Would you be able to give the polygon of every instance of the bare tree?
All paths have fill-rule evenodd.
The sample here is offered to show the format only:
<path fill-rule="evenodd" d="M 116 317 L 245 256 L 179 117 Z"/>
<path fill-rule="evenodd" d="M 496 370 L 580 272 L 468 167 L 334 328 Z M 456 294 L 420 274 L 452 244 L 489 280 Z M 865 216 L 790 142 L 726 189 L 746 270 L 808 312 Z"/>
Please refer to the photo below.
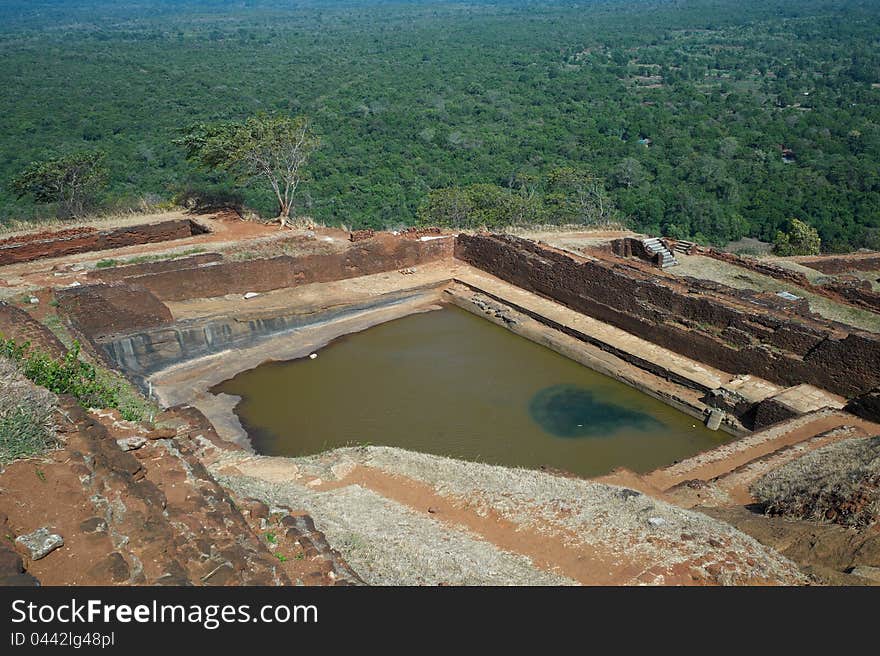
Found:
<path fill-rule="evenodd" d="M 284 228 L 295 221 L 294 199 L 304 174 L 304 168 L 310 156 L 319 145 L 319 139 L 311 132 L 308 120 L 303 117 L 292 118 L 283 116 L 261 114 L 240 123 L 201 124 L 191 128 L 180 142 L 186 149 L 188 156 L 207 167 L 225 170 L 235 175 L 244 182 L 263 178 L 270 184 L 278 203 L 277 219 Z"/>
<path fill-rule="evenodd" d="M 557 168 L 548 174 L 548 185 L 551 191 L 547 196 L 548 204 L 552 207 L 551 212 L 556 218 L 556 222 L 562 224 L 575 224 L 589 226 L 603 226 L 620 221 L 620 214 L 606 190 L 602 179 L 585 172 L 570 168 Z"/>

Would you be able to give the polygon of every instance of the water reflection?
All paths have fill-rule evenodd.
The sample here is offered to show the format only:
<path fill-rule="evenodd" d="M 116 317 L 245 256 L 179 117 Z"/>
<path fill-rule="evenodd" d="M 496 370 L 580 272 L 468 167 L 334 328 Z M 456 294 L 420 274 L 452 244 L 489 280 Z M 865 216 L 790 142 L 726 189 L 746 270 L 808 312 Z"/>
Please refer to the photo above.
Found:
<path fill-rule="evenodd" d="M 624 427 L 645 431 L 662 427 L 662 423 L 645 413 L 631 410 L 621 406 L 598 401 L 590 390 L 574 385 L 555 385 L 540 390 L 532 399 L 529 405 L 529 412 L 532 419 L 547 432 L 554 436 L 566 438 L 595 437 L 609 437 Z"/>

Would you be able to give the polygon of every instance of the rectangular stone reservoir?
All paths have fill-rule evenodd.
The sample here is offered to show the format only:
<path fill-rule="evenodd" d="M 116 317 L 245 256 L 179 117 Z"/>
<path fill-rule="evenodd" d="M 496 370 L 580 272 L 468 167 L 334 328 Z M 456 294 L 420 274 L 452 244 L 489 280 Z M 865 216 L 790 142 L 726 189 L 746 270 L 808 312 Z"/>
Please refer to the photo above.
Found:
<path fill-rule="evenodd" d="M 697 420 L 630 387 L 460 309 L 448 307 L 395 320 L 334 340 L 313 358 L 268 363 L 234 377 L 211 390 L 242 397 L 236 411 L 258 454 L 294 456 L 313 454 L 337 447 L 368 444 L 390 446 L 500 465 L 563 470 L 581 476 L 601 475 L 621 466 L 642 473 L 717 446 L 731 436 L 708 430 Z"/>

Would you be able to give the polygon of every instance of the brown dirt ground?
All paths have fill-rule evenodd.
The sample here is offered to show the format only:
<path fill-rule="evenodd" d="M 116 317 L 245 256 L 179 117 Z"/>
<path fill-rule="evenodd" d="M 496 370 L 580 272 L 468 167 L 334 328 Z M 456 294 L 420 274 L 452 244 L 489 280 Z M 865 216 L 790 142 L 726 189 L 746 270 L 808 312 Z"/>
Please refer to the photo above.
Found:
<path fill-rule="evenodd" d="M 538 568 L 564 575 L 587 585 L 617 585 L 634 579 L 648 567 L 643 563 L 631 562 L 624 570 L 607 554 L 580 546 L 571 549 L 564 540 L 549 540 L 536 531 L 507 521 L 491 510 L 484 516 L 439 494 L 430 486 L 400 475 L 392 475 L 377 469 L 359 465 L 342 481 L 317 485 L 316 490 L 328 490 L 350 485 L 360 485 L 385 497 L 403 504 L 418 512 L 429 514 L 433 519 L 468 529 L 503 550 L 528 556 Z M 669 582 L 673 585 L 692 584 L 694 580 L 688 577 L 684 580 Z"/>

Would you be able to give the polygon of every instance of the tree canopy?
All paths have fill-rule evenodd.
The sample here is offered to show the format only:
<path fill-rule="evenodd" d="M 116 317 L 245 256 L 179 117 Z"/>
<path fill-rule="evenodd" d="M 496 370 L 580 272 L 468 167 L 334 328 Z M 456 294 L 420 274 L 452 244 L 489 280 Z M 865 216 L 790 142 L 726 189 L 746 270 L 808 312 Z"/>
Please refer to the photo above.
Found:
<path fill-rule="evenodd" d="M 310 117 L 321 144 L 308 161 L 309 178 L 296 188 L 296 211 L 324 222 L 362 228 L 388 228 L 413 223 L 432 191 L 488 184 L 521 195 L 521 180 L 540 178 L 543 186 L 554 169 L 568 168 L 600 179 L 614 207 L 637 229 L 721 244 L 747 235 L 770 243 L 793 215 L 818 230 L 824 251 L 841 251 L 877 243 L 880 209 L 880 3 L 861 0 L 692 0 L 687 3 L 628 0 L 556 2 L 382 3 L 375 1 L 305 3 L 211 0 L 132 4 L 99 0 L 31 3 L 18 0 L 0 3 L 0 29 L 4 65 L 0 71 L 0 222 L 45 216 L 56 208 L 18 195 L 7 182 L 50 152 L 106 151 L 109 183 L 100 199 L 110 208 L 139 206 L 142 199 L 164 201 L 192 192 L 218 199 L 235 197 L 265 216 L 277 216 L 281 204 L 269 180 L 191 164 L 175 142 L 182 125 L 240 123 L 257 114 Z"/>
<path fill-rule="evenodd" d="M 41 161 L 33 162 L 12 179 L 11 187 L 19 197 L 30 196 L 38 203 L 54 204 L 58 218 L 76 218 L 82 216 L 93 196 L 106 182 L 106 170 L 102 164 L 104 157 L 103 153 L 94 151 L 74 153 L 52 157 Z"/>
<path fill-rule="evenodd" d="M 786 256 L 817 255 L 821 252 L 821 240 L 818 231 L 797 218 L 792 218 L 787 232 L 778 231 L 774 239 L 774 251 L 777 255 Z"/>
<path fill-rule="evenodd" d="M 284 227 L 292 218 L 296 192 L 303 178 L 305 165 L 313 151 L 318 147 L 319 140 L 311 133 L 307 119 L 303 117 L 292 118 L 280 115 L 259 114 L 242 122 L 222 122 L 210 124 L 198 124 L 190 128 L 179 142 L 185 149 L 189 158 L 210 169 L 218 169 L 228 172 L 244 184 L 257 178 L 269 183 L 278 203 L 278 219 Z"/>

